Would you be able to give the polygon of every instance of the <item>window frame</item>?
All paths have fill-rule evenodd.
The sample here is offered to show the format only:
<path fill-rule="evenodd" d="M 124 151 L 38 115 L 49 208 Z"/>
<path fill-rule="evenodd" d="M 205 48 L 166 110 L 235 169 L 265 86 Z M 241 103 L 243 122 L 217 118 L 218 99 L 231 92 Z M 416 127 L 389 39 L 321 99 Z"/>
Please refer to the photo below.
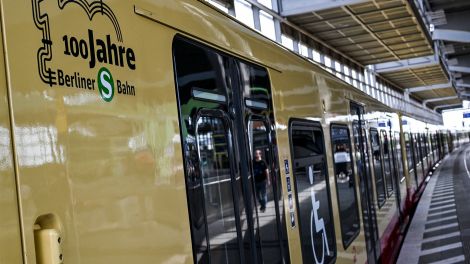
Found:
<path fill-rule="evenodd" d="M 349 154 L 350 155 L 352 174 L 354 181 L 354 195 L 356 206 L 356 212 L 358 220 L 358 230 L 353 234 L 349 240 L 344 240 L 343 233 L 343 221 L 341 217 L 341 213 L 340 198 L 338 188 L 338 182 L 335 176 L 335 183 L 336 193 L 338 205 L 338 209 L 340 213 L 340 224 L 343 247 L 346 250 L 359 235 L 361 230 L 361 221 L 359 211 L 360 211 L 358 199 L 357 194 L 357 184 L 355 170 L 355 162 L 352 151 L 351 134 L 349 128 L 347 124 L 335 123 L 330 123 L 330 135 L 331 147 L 333 163 L 333 170 L 336 177 L 336 172 L 333 146 L 332 131 L 335 128 L 342 128 L 346 129 L 348 136 L 348 143 L 351 150 Z"/>

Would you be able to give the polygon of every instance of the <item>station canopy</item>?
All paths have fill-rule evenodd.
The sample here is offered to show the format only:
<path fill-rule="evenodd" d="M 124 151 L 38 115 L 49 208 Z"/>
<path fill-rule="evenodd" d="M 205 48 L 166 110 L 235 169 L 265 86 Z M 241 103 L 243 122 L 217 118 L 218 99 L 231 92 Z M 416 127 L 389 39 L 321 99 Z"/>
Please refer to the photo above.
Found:
<path fill-rule="evenodd" d="M 462 100 L 457 93 L 456 85 L 448 71 L 445 59 L 439 55 L 440 51 L 431 34 L 432 29 L 428 26 L 425 11 L 426 7 L 412 1 L 398 0 L 393 1 L 345 0 L 341 1 L 323 0 L 318 1 L 298 0 L 281 0 L 281 15 L 291 22 L 302 28 L 337 50 L 365 66 L 371 65 L 377 73 L 395 86 L 432 109 L 437 109 L 461 106 Z M 470 1 L 463 0 L 467 6 Z M 441 2 L 459 2 L 443 0 Z"/>

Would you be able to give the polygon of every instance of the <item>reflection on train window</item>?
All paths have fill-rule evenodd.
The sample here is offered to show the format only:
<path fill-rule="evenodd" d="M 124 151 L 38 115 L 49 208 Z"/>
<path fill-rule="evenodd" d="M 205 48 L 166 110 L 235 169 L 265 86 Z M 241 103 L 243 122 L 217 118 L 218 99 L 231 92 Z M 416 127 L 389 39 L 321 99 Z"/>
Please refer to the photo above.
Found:
<path fill-rule="evenodd" d="M 356 187 L 352 159 L 352 155 L 349 132 L 347 126 L 333 125 L 332 124 L 331 129 L 332 147 L 334 159 L 334 166 L 335 178 L 340 215 L 341 230 L 343 243 L 345 250 L 360 232 L 360 223 L 358 206 L 356 192 Z"/>
<path fill-rule="evenodd" d="M 247 63 L 239 62 L 239 68 L 241 73 L 242 83 L 242 87 L 243 97 L 246 98 L 245 103 L 247 107 L 252 108 L 263 109 L 267 109 L 269 104 L 270 94 L 270 86 L 268 73 L 265 69 L 246 64 Z"/>
<path fill-rule="evenodd" d="M 427 152 L 426 147 L 425 139 L 424 135 L 421 134 L 420 137 L 420 142 L 422 154 L 423 160 L 424 162 L 424 160 L 427 156 Z"/>
<path fill-rule="evenodd" d="M 377 202 L 380 209 L 385 202 L 386 197 L 385 192 L 385 184 L 383 176 L 382 160 L 380 142 L 378 131 L 375 129 L 371 129 L 370 132 L 371 137 L 370 138 L 373 157 L 373 163 L 375 179 L 376 190 L 377 198 Z"/>
<path fill-rule="evenodd" d="M 393 164 L 392 157 L 390 140 L 389 140 L 387 132 L 383 130 L 381 130 L 382 143 L 384 171 L 384 177 L 386 181 L 386 187 L 388 196 L 392 195 L 393 189 L 392 179 L 393 169 Z"/>
<path fill-rule="evenodd" d="M 254 221 L 260 226 L 254 230 L 258 235 L 260 241 L 257 245 L 262 254 L 263 263 L 282 263 L 282 258 L 280 248 L 281 246 L 279 237 L 276 204 L 275 200 L 276 198 L 275 192 L 276 180 L 269 165 L 273 163 L 268 131 L 266 124 L 262 120 L 252 120 L 248 121 L 248 135 L 250 144 L 250 148 L 252 160 L 252 173 L 249 178 L 254 188 L 254 195 L 257 206 L 253 206 Z"/>
<path fill-rule="evenodd" d="M 396 159 L 396 166 L 398 178 L 397 178 L 400 182 L 403 180 L 404 176 L 403 159 L 401 145 L 400 137 L 400 133 L 399 132 L 395 132 L 395 138 L 394 143 L 395 147 Z"/>
<path fill-rule="evenodd" d="M 227 101 L 226 95 L 227 91 L 231 87 L 230 70 L 230 61 L 227 57 L 208 49 L 201 48 L 180 39 L 176 39 L 174 45 L 174 54 L 175 66 L 177 73 L 177 81 L 179 92 L 179 99 L 182 104 L 196 104 L 195 99 L 203 101 L 209 101 L 223 103 Z M 208 109 L 212 105 L 206 102 L 200 102 L 201 105 Z M 184 111 L 185 107 L 180 110 Z"/>
<path fill-rule="evenodd" d="M 418 135 L 414 134 L 412 134 L 413 144 L 413 146 L 412 146 L 415 164 L 416 173 L 417 175 L 417 185 L 419 186 L 422 181 L 422 168 L 423 168 L 421 151 L 420 144 L 418 139 Z"/>
<path fill-rule="evenodd" d="M 293 173 L 295 185 L 297 208 L 298 208 L 299 230 L 301 238 L 302 247 L 302 254 L 304 263 L 330 263 L 335 261 L 336 253 L 336 245 L 333 220 L 331 208 L 330 193 L 327 178 L 327 169 L 323 140 L 323 135 L 319 124 L 312 122 L 295 121 L 291 123 L 290 132 L 291 152 L 293 160 Z"/>
<path fill-rule="evenodd" d="M 222 119 L 211 117 L 201 117 L 197 122 L 197 144 L 200 160 L 200 173 L 202 181 L 205 214 L 206 218 L 207 230 L 206 238 L 209 245 L 209 249 L 202 252 L 198 252 L 198 261 L 205 263 L 209 258 L 211 263 L 240 263 L 240 255 L 237 238 L 236 218 L 235 213 L 232 189 L 232 177 L 230 167 L 230 153 L 226 130 Z"/>
<path fill-rule="evenodd" d="M 414 159 L 412 155 L 412 144 L 409 133 L 404 133 L 406 150 L 407 160 L 408 165 L 408 169 L 409 171 L 414 170 L 415 166 L 414 161 Z"/>
<path fill-rule="evenodd" d="M 422 157 L 423 171 L 423 179 L 425 176 L 425 174 L 428 168 L 428 163 L 427 152 L 425 140 L 425 136 L 422 134 L 420 134 L 419 137 L 420 141 L 420 145 Z"/>

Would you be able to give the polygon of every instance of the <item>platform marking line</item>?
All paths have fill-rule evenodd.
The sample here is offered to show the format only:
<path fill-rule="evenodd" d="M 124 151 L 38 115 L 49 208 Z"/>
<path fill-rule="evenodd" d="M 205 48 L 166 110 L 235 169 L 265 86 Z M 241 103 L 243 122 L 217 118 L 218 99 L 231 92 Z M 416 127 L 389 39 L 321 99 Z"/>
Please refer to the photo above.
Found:
<path fill-rule="evenodd" d="M 453 190 L 447 190 L 443 191 L 437 191 L 433 194 L 449 194 L 453 193 Z"/>
<path fill-rule="evenodd" d="M 450 184 L 448 184 L 440 186 L 436 186 L 435 189 L 436 190 L 444 188 L 453 187 L 454 184 L 452 183 Z"/>
<path fill-rule="evenodd" d="M 439 191 L 440 192 L 442 192 L 440 193 L 445 192 L 449 192 L 449 190 L 445 191 L 439 190 L 435 190 L 433 194 L 432 193 L 432 197 L 437 196 L 435 195 L 440 195 Z"/>
<path fill-rule="evenodd" d="M 450 186 L 450 187 L 441 188 L 437 189 L 439 188 L 434 189 L 433 193 L 445 191 L 452 190 L 454 189 L 454 186 Z"/>
<path fill-rule="evenodd" d="M 434 196 L 431 200 L 431 204 L 432 203 L 436 201 L 447 200 L 455 199 L 455 197 L 452 193 L 452 195 L 445 195 L 440 197 L 434 198 Z"/>
<path fill-rule="evenodd" d="M 442 209 L 451 207 L 455 207 L 455 203 L 453 203 L 451 204 L 438 206 L 433 208 L 429 208 L 428 212 L 433 211 L 434 214 L 434 211 Z"/>
<path fill-rule="evenodd" d="M 425 233 L 427 233 L 440 230 L 449 228 L 458 226 L 458 223 L 451 223 L 453 224 L 448 224 L 439 226 L 432 228 L 425 229 Z"/>
<path fill-rule="evenodd" d="M 440 211 L 428 214 L 428 217 L 433 216 L 445 214 L 453 212 L 456 212 L 456 209 L 449 209 L 451 210 L 441 211 Z"/>
<path fill-rule="evenodd" d="M 454 188 L 453 184 L 452 186 L 442 187 L 433 189 L 435 190 L 433 191 L 439 191 L 449 189 Z"/>
<path fill-rule="evenodd" d="M 439 261 L 428 263 L 431 264 L 451 264 L 460 262 L 465 261 L 465 259 L 464 255 L 460 255 L 458 256 L 446 259 Z"/>
<path fill-rule="evenodd" d="M 449 179 L 442 180 L 436 183 L 436 187 L 437 186 L 444 184 L 448 184 L 453 182 L 453 178 L 447 178 Z"/>
<path fill-rule="evenodd" d="M 450 203 L 454 203 L 455 205 L 455 201 L 454 199 L 450 199 L 448 200 L 441 201 L 435 202 L 431 202 L 431 204 L 430 209 L 434 209 L 433 207 L 437 205 L 447 204 Z"/>
<path fill-rule="evenodd" d="M 432 242 L 449 238 L 460 236 L 462 234 L 458 231 L 456 231 L 451 233 L 442 235 L 430 237 L 422 240 L 422 244 L 430 242 Z"/>
<path fill-rule="evenodd" d="M 453 183 L 453 179 L 452 178 L 450 179 L 444 181 L 444 180 L 437 183 L 436 186 L 447 185 L 447 184 L 451 184 Z"/>
<path fill-rule="evenodd" d="M 424 250 L 421 251 L 421 256 L 423 256 L 436 253 L 445 251 L 457 248 L 461 248 L 462 247 L 462 243 L 460 242 L 455 242 L 457 243 L 447 244 L 449 245 L 440 246 L 435 248 Z"/>
<path fill-rule="evenodd" d="M 435 220 L 430 220 L 426 221 L 426 224 L 430 224 L 437 223 L 449 220 L 456 219 L 457 219 L 457 215 L 452 215 L 454 216 L 450 216 L 442 218 L 434 219 Z"/>
<path fill-rule="evenodd" d="M 454 186 L 452 185 L 448 185 L 450 186 L 446 186 L 435 188 L 434 191 L 436 191 L 448 189 L 454 188 Z"/>
<path fill-rule="evenodd" d="M 433 195 L 432 198 L 433 199 L 445 197 L 452 197 L 455 195 L 452 193 L 450 194 L 445 194 Z"/>

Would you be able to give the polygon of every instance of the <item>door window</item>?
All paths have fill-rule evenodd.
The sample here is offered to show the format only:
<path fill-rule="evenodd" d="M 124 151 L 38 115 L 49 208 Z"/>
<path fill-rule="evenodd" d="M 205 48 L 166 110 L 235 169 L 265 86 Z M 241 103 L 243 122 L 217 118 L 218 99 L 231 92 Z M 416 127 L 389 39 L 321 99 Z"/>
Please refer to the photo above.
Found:
<path fill-rule="evenodd" d="M 255 194 L 255 206 L 253 209 L 253 215 L 257 216 L 255 220 L 258 227 L 256 230 L 260 241 L 257 247 L 261 247 L 262 257 L 264 263 L 282 263 L 281 249 L 278 225 L 279 225 L 277 208 L 276 203 L 277 195 L 275 190 L 281 186 L 277 186 L 277 180 L 272 170 L 273 159 L 269 136 L 268 132 L 268 128 L 262 120 L 251 119 L 248 123 L 248 133 L 249 137 L 252 168 L 252 172 L 250 176 L 250 182 L 252 183 Z"/>
<path fill-rule="evenodd" d="M 204 200 L 204 209 L 206 217 L 208 249 L 197 253 L 201 254 L 200 258 L 208 258 L 203 254 L 208 254 L 212 263 L 240 263 L 240 254 L 237 237 L 237 225 L 234 201 L 233 185 L 232 182 L 233 178 L 231 174 L 231 160 L 228 139 L 230 136 L 225 129 L 223 120 L 219 118 L 209 117 L 202 116 L 197 123 L 197 130 L 196 135 L 198 151 L 200 162 L 200 175 Z"/>

